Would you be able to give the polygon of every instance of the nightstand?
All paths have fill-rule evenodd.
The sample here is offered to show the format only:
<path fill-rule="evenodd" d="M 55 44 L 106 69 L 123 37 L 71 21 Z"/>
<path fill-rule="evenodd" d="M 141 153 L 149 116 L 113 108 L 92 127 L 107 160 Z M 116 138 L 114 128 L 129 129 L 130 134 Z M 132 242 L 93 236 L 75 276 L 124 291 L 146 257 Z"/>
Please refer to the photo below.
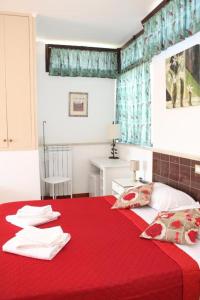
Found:
<path fill-rule="evenodd" d="M 130 178 L 120 178 L 116 179 L 113 179 L 112 182 L 112 195 L 114 195 L 117 199 L 125 190 L 126 189 L 132 187 L 137 187 L 142 185 L 144 184 L 139 181 L 133 182 L 134 181 Z"/>

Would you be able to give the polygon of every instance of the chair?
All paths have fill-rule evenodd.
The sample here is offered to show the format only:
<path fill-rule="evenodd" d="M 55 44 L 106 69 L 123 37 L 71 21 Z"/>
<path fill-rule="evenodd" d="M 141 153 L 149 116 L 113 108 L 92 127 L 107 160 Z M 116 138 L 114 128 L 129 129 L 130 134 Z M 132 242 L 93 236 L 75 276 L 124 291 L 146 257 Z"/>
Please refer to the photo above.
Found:
<path fill-rule="evenodd" d="M 69 146 L 61 145 L 46 145 L 44 151 L 44 176 L 42 179 L 45 184 L 45 194 L 46 192 L 46 184 L 48 184 L 51 188 L 49 192 L 53 199 L 56 199 L 56 196 L 59 195 L 65 196 L 69 194 L 72 199 L 72 151 Z"/>

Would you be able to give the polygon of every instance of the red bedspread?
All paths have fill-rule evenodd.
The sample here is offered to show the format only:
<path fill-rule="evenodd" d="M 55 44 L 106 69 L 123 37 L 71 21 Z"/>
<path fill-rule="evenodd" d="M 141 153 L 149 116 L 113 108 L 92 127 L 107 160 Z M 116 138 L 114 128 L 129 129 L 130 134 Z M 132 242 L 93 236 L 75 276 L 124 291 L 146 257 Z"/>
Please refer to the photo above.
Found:
<path fill-rule="evenodd" d="M 130 212 L 124 213 L 118 210 L 111 210 L 109 201 L 114 202 L 113 197 L 100 197 L 96 198 L 90 198 L 42 201 L 20 202 L 0 205 L 0 247 L 20 229 L 6 222 L 4 217 L 9 214 L 14 214 L 17 209 L 28 203 L 35 206 L 51 204 L 53 209 L 61 212 L 61 217 L 57 220 L 39 227 L 46 227 L 61 225 L 64 231 L 71 233 L 72 238 L 69 244 L 51 261 L 45 261 L 28 258 L 7 253 L 0 252 L 0 268 L 1 272 L 0 283 L 0 300 L 104 300 L 131 300 L 135 299 L 150 300 L 194 300 L 198 299 L 198 291 L 199 269 L 196 263 L 179 249 L 173 246 L 174 257 L 172 258 L 161 249 L 158 244 L 151 241 L 139 238 L 143 224 L 137 215 Z M 193 288 L 191 293 L 183 288 L 183 282 Z M 175 261 L 176 257 L 182 257 L 178 263 Z M 137 226 L 132 223 L 138 222 Z"/>

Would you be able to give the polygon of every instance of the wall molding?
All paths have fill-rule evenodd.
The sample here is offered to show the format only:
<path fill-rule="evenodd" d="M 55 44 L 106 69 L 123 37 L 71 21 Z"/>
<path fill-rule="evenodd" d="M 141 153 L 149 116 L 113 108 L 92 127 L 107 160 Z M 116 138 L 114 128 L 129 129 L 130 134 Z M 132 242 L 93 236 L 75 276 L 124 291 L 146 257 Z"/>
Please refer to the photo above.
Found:
<path fill-rule="evenodd" d="M 77 143 L 79 142 L 75 143 L 46 143 L 46 146 L 70 146 L 68 147 L 73 146 L 81 146 L 96 145 L 108 145 L 110 144 L 109 140 L 108 142 L 83 142 Z M 43 147 L 43 144 L 40 144 L 39 146 L 40 148 Z"/>
<path fill-rule="evenodd" d="M 127 146 L 135 148 L 140 149 L 146 150 L 152 152 L 154 151 L 152 147 L 144 146 L 137 145 L 133 144 L 123 143 L 118 142 L 117 145 L 122 146 Z"/>

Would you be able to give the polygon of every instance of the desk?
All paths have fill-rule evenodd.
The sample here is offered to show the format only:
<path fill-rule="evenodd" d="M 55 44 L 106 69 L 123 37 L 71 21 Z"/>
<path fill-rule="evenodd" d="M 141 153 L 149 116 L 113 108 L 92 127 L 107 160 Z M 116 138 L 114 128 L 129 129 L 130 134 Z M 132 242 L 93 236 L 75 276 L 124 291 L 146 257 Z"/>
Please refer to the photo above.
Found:
<path fill-rule="evenodd" d="M 99 194 L 102 195 L 111 195 L 112 193 L 112 181 L 114 178 L 131 177 L 130 165 L 129 161 L 125 161 L 120 159 L 97 158 L 96 158 L 94 158 L 90 160 L 90 169 L 91 173 L 99 174 Z"/>

